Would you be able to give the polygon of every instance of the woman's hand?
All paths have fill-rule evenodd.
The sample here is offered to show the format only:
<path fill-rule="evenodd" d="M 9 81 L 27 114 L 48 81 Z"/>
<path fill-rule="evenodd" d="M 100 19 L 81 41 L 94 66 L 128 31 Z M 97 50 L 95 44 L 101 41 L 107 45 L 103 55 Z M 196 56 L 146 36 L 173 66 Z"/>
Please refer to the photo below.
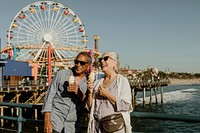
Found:
<path fill-rule="evenodd" d="M 98 89 L 98 91 L 99 95 L 100 95 L 107 98 L 114 106 L 116 103 L 116 97 L 111 94 L 107 87 L 106 87 L 102 85 L 100 85 Z"/>
<path fill-rule="evenodd" d="M 110 93 L 107 87 L 106 87 L 102 85 L 100 85 L 98 89 L 99 96 L 100 95 L 104 97 L 107 97 Z"/>
<path fill-rule="evenodd" d="M 93 81 L 88 80 L 87 83 L 88 89 L 88 93 L 91 94 L 93 93 L 94 83 Z"/>
<path fill-rule="evenodd" d="M 90 110 L 92 103 L 93 94 L 94 82 L 89 80 L 87 81 L 88 91 L 87 89 L 88 93 L 88 98 L 86 103 L 88 105 L 86 106 L 88 110 Z"/>

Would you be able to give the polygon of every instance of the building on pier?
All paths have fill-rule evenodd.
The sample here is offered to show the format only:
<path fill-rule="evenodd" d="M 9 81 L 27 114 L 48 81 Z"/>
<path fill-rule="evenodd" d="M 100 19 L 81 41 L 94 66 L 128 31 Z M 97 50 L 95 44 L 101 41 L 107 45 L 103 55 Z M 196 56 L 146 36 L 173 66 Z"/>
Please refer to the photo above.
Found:
<path fill-rule="evenodd" d="M 18 61 L 6 59 L 4 59 L 4 62 L 7 62 L 3 64 L 5 65 L 1 65 L 2 73 L 2 77 L 1 75 L 2 81 L 2 87 L 16 85 L 20 85 L 24 82 L 27 82 L 27 80 L 33 80 L 32 69 L 32 65 L 31 65 L 27 62 Z"/>
<path fill-rule="evenodd" d="M 3 83 L 3 66 L 8 62 L 3 59 L 0 59 L 0 87 L 2 87 Z"/>

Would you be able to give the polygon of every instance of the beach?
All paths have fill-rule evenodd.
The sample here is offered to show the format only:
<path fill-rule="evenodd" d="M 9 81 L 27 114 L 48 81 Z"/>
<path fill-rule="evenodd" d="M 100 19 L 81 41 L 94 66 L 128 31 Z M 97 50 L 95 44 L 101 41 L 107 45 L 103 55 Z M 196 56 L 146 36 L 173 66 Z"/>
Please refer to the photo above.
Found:
<path fill-rule="evenodd" d="M 174 85 L 187 85 L 196 84 L 200 84 L 200 79 L 170 79 L 170 81 L 171 83 L 169 84 Z"/>

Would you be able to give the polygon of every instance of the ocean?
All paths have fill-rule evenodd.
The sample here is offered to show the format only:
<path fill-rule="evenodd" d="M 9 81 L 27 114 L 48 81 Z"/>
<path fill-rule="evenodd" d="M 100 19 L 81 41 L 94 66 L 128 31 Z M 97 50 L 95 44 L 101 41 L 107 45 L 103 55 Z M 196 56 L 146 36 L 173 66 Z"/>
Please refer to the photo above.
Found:
<path fill-rule="evenodd" d="M 163 102 L 165 103 L 161 104 L 161 100 L 158 88 L 158 105 L 155 104 L 155 99 L 153 95 L 153 103 L 151 107 L 149 104 L 149 92 L 146 93 L 146 106 L 144 109 L 143 105 L 142 92 L 137 93 L 137 104 L 134 110 L 134 111 L 141 112 L 155 112 L 167 114 L 184 115 L 200 117 L 200 84 L 194 84 L 190 85 L 170 85 L 166 87 L 163 87 L 164 96 Z M 157 132 L 169 133 L 184 132 L 200 132 L 200 122 L 185 122 L 181 121 L 159 120 L 147 119 L 135 118 L 131 118 L 132 122 L 133 132 L 146 132 L 150 133 Z"/>

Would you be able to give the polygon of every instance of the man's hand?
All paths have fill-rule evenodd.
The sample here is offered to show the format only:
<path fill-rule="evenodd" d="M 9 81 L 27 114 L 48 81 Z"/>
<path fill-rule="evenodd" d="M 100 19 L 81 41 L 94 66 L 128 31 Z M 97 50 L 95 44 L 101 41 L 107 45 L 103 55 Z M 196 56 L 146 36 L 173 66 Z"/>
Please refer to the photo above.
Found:
<path fill-rule="evenodd" d="M 75 84 L 69 84 L 68 89 L 67 87 L 68 92 L 74 92 L 77 96 L 78 92 L 78 85 L 74 83 Z"/>
<path fill-rule="evenodd" d="M 45 112 L 44 115 L 44 133 L 52 133 L 53 128 L 50 117 L 50 112 Z"/>

